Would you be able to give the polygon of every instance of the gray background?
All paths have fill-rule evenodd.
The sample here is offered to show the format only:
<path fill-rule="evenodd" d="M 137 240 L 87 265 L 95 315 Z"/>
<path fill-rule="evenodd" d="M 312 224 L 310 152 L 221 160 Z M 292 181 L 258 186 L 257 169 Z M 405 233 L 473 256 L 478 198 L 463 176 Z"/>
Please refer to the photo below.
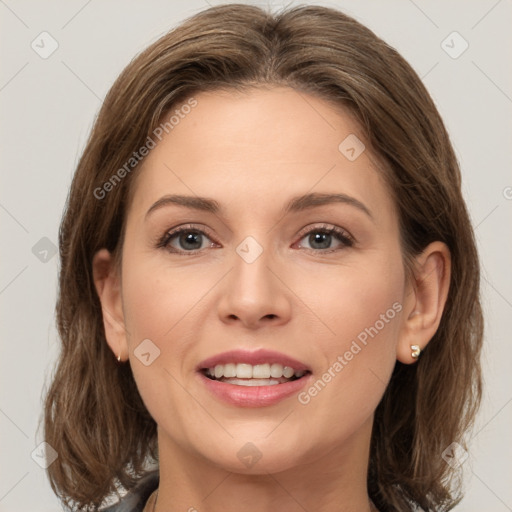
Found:
<path fill-rule="evenodd" d="M 58 258 L 52 251 L 57 241 L 58 226 L 72 174 L 104 95 L 132 57 L 186 17 L 220 1 L 129 1 L 113 0 L 31 1 L 0 0 L 0 66 L 1 164 L 0 215 L 2 243 L 0 274 L 1 328 L 0 387 L 0 512 L 56 511 L 62 509 L 50 489 L 43 469 L 36 463 L 41 435 L 39 426 L 42 390 L 47 382 L 59 347 L 54 322 Z M 484 353 L 485 399 L 472 440 L 468 459 L 464 463 L 466 496 L 456 511 L 512 511 L 512 453 L 510 435 L 512 412 L 510 320 L 512 313 L 511 229 L 512 203 L 511 147 L 512 141 L 512 4 L 511 0 L 449 1 L 444 0 L 342 1 L 313 3 L 339 8 L 360 20 L 402 53 L 425 82 L 445 120 L 463 170 L 464 192 L 476 230 L 483 268 L 482 292 L 486 317 L 486 344 Z M 60 46 L 45 60 L 31 47 L 31 43 L 42 45 L 39 33 L 47 30 Z M 457 59 L 452 56 L 463 48 L 463 41 L 448 35 L 456 30 L 470 46 Z M 279 2 L 248 3 L 281 7 Z M 50 39 L 45 39 L 45 52 L 50 48 Z"/>

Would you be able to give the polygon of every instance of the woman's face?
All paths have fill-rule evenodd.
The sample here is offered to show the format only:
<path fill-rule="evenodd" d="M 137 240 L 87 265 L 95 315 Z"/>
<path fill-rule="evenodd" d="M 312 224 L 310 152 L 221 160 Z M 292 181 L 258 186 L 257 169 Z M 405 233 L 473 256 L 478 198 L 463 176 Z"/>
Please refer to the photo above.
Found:
<path fill-rule="evenodd" d="M 374 412 L 395 365 L 397 344 L 403 324 L 407 291 L 399 241 L 398 218 L 389 192 L 371 158 L 357 124 L 350 117 L 321 100 L 285 87 L 240 94 L 221 92 L 197 94 L 195 107 L 183 110 L 171 129 L 148 155 L 139 174 L 127 218 L 121 275 L 122 305 L 130 363 L 143 400 L 159 427 L 160 449 L 181 450 L 231 471 L 259 473 L 280 471 L 337 453 L 344 454 L 369 437 Z M 213 368 L 218 380 L 206 376 L 207 368 Z"/>

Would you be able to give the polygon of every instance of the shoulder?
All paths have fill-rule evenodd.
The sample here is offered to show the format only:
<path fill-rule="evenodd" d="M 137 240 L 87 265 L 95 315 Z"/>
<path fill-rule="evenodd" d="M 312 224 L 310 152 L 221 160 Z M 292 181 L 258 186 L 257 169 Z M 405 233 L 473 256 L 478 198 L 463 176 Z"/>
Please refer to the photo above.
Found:
<path fill-rule="evenodd" d="M 117 502 L 105 508 L 100 509 L 100 512 L 142 512 L 145 505 L 152 492 L 158 487 L 159 481 L 159 471 L 152 471 L 141 478 L 137 485 Z"/>

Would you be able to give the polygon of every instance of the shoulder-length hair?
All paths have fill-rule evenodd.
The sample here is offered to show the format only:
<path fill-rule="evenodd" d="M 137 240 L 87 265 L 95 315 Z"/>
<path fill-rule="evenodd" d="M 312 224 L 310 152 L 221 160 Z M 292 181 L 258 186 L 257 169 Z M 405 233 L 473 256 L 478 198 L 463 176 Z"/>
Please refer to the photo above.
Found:
<path fill-rule="evenodd" d="M 254 87 L 288 86 L 349 110 L 359 123 L 391 191 L 398 212 L 404 266 L 410 270 L 413 258 L 434 240 L 446 243 L 451 253 L 452 268 L 450 290 L 439 328 L 416 365 L 396 364 L 390 383 L 375 413 L 368 473 L 368 492 L 380 511 L 406 511 L 418 506 L 427 511 L 449 510 L 461 499 L 452 468 L 443 460 L 442 453 L 453 441 L 464 445 L 464 434 L 472 424 L 481 398 L 480 351 L 484 332 L 479 293 L 479 265 L 474 235 L 461 191 L 461 175 L 447 131 L 424 85 L 407 62 L 394 50 L 363 25 L 335 9 L 313 6 L 300 6 L 272 14 L 252 5 L 232 4 L 210 8 L 191 17 L 147 48 L 126 67 L 105 98 L 75 173 L 59 233 L 61 266 L 56 314 L 62 349 L 45 404 L 45 439 L 60 455 L 48 469 L 51 486 L 67 506 L 76 510 L 93 510 L 118 488 L 131 489 L 147 468 L 147 461 L 157 461 L 156 425 L 142 402 L 129 365 L 118 365 L 106 341 L 99 301 L 92 278 L 92 262 L 95 252 L 105 247 L 119 257 L 122 247 L 127 205 L 139 162 L 125 165 L 172 110 L 196 93 L 215 90 L 247 91 Z"/>

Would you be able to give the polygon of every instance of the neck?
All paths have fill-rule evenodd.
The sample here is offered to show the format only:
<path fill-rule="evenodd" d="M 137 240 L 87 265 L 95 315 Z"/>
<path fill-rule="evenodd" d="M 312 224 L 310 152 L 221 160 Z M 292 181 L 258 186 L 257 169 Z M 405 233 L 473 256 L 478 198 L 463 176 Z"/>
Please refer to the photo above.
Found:
<path fill-rule="evenodd" d="M 372 512 L 366 484 L 369 443 L 371 432 L 371 421 L 342 446 L 334 447 L 317 458 L 314 448 L 305 456 L 305 460 L 286 469 L 277 470 L 259 463 L 259 471 L 244 474 L 214 465 L 211 461 L 184 449 L 159 429 L 160 482 L 156 512 L 219 512 L 237 512 L 242 509 L 246 512 L 268 512 L 282 509 L 288 512 L 303 512 L 307 510 L 321 510 L 325 512 Z"/>

